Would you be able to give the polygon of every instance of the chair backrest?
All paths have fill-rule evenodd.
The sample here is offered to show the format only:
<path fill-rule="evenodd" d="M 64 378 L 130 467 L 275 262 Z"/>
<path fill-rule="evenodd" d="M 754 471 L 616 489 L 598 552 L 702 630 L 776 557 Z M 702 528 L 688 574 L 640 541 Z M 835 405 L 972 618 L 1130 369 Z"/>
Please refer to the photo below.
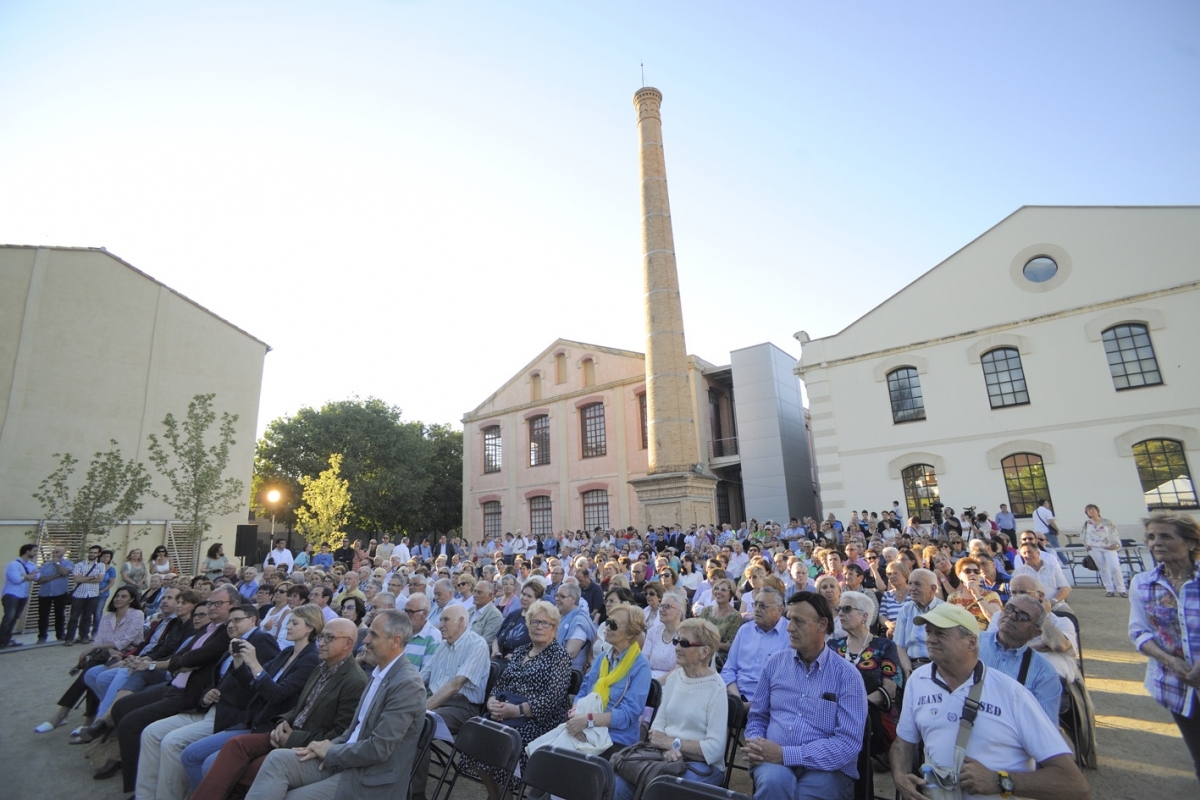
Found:
<path fill-rule="evenodd" d="M 456 736 L 454 743 L 456 750 L 486 765 L 511 773 L 515 771 L 523 749 L 523 741 L 515 728 L 491 720 L 484 717 L 476 717 L 467 721 Z"/>
<path fill-rule="evenodd" d="M 661 704 L 662 696 L 662 685 L 656 680 L 650 680 L 650 687 L 646 702 L 646 706 L 653 710 L 650 719 L 652 723 Z"/>
<path fill-rule="evenodd" d="M 735 767 L 741 735 L 746 723 L 746 710 L 744 702 L 738 696 L 728 695 L 727 738 L 725 756 L 725 773 L 723 785 L 727 789 L 731 776 L 731 772 Z"/>
<path fill-rule="evenodd" d="M 584 677 L 583 672 L 577 669 L 572 669 L 570 682 L 568 692 L 568 696 L 576 696 L 581 688 Z"/>
<path fill-rule="evenodd" d="M 407 797 L 411 799 L 414 787 L 413 780 L 428 755 L 436 729 L 436 718 L 432 713 L 427 711 L 424 720 L 422 731 L 418 739 L 416 751 L 414 757 L 412 770 L 410 777 Z"/>
<path fill-rule="evenodd" d="M 615 782 L 611 764 L 602 758 L 584 755 L 575 751 L 557 747 L 544 747 L 537 750 L 529 757 L 522 776 L 525 785 L 566 800 L 612 800 Z"/>
<path fill-rule="evenodd" d="M 664 775 L 656 778 L 647 785 L 642 794 L 642 800 L 751 800 L 747 795 L 724 788 L 687 780 L 677 777 Z"/>
<path fill-rule="evenodd" d="M 870 755 L 871 751 L 871 739 L 872 727 L 870 714 L 868 713 L 865 721 L 863 738 L 857 760 L 857 770 L 859 775 L 854 784 L 854 800 L 874 800 L 874 793 L 873 772 Z"/>
<path fill-rule="evenodd" d="M 508 662 L 500 659 L 494 659 L 490 661 L 489 675 L 484 695 L 485 699 L 492 696 L 492 693 L 498 679 L 507 667 Z"/>
<path fill-rule="evenodd" d="M 1084 668 L 1082 642 L 1080 631 L 1080 625 L 1078 619 L 1073 613 L 1066 611 L 1053 611 L 1054 615 L 1067 619 L 1072 623 L 1075 633 L 1075 640 L 1077 647 L 1076 658 L 1081 678 L 1084 676 Z"/>

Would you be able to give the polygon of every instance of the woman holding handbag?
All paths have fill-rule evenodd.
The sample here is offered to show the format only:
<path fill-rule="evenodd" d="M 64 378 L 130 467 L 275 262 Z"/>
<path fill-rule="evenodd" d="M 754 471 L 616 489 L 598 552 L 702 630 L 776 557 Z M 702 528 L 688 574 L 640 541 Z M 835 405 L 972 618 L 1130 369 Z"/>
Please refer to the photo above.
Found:
<path fill-rule="evenodd" d="M 579 694 L 580 699 L 592 694 L 599 696 L 601 709 L 599 713 L 576 713 L 573 708 L 566 723 L 566 732 L 578 739 L 585 739 L 588 728 L 606 728 L 613 743 L 601 756 L 608 757 L 619 749 L 636 743 L 640 735 L 640 719 L 649 693 L 651 678 L 649 663 L 642 654 L 638 641 L 645 633 L 645 619 L 639 607 L 623 604 L 610 611 L 606 623 L 606 639 L 611 649 L 606 655 L 596 658 L 584 679 Z"/>
<path fill-rule="evenodd" d="M 1121 541 L 1115 524 L 1109 520 L 1101 517 L 1099 509 L 1095 504 L 1088 504 L 1085 508 L 1086 518 L 1082 530 L 1082 540 L 1087 553 L 1092 559 L 1105 587 L 1107 598 L 1119 593 L 1122 598 L 1128 597 L 1119 558 Z"/>
<path fill-rule="evenodd" d="M 688 780 L 719 786 L 722 782 L 728 718 L 728 698 L 724 681 L 711 665 L 720 644 L 720 633 L 711 622 L 694 618 L 681 623 L 674 640 L 678 668 L 667 675 L 658 712 L 651 727 L 647 741 L 621 751 L 612 757 L 616 779 L 614 800 L 637 800 L 648 783 L 659 774 L 675 775 Z"/>

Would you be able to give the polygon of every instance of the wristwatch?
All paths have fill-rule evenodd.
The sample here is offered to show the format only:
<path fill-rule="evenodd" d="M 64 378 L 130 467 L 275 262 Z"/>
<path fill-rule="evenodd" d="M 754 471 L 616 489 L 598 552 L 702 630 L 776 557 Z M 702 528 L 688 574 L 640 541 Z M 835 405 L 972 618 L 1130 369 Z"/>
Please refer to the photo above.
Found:
<path fill-rule="evenodd" d="M 590 713 L 587 716 L 587 728 L 591 729 L 595 727 L 594 720 L 594 714 Z"/>
<path fill-rule="evenodd" d="M 1009 773 L 1006 771 L 998 771 L 998 784 L 1001 791 L 1001 797 L 1006 800 L 1012 797 L 1014 790 L 1014 786 Z"/>
<path fill-rule="evenodd" d="M 677 751 L 681 751 L 682 746 L 682 742 L 680 738 L 675 738 L 672 743 L 672 748 Z"/>
<path fill-rule="evenodd" d="M 155 661 L 151 661 L 147 667 L 148 672 L 149 671 L 154 671 L 156 668 L 156 663 Z"/>

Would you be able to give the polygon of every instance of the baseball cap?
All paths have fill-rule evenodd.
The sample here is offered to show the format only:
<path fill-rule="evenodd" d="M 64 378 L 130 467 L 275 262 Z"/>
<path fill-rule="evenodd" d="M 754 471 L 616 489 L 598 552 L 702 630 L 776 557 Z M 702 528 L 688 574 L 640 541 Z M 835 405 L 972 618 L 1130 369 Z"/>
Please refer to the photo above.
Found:
<path fill-rule="evenodd" d="M 978 622 L 972 614 L 961 606 L 951 603 L 941 603 L 932 609 L 914 618 L 914 623 L 918 625 L 932 624 L 936 627 L 945 628 L 962 627 L 974 635 L 978 636 L 980 632 Z"/>

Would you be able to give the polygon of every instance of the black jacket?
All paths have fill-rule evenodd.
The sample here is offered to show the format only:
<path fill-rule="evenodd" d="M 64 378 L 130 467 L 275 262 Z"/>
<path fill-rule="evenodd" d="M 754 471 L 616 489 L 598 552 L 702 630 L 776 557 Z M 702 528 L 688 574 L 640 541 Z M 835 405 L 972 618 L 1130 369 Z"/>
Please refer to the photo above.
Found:
<path fill-rule="evenodd" d="M 236 668 L 231 665 L 223 677 L 220 676 L 220 668 L 228 657 L 228 653 L 214 665 L 212 680 L 222 695 L 217 703 L 214 721 L 214 733 L 222 731 L 242 721 L 247 707 L 251 702 L 255 694 L 249 670 L 243 665 L 242 670 L 246 674 L 239 679 Z M 278 644 L 274 636 L 260 629 L 255 629 L 246 639 L 255 649 L 258 661 L 270 672 L 270 667 L 280 655 Z"/>

